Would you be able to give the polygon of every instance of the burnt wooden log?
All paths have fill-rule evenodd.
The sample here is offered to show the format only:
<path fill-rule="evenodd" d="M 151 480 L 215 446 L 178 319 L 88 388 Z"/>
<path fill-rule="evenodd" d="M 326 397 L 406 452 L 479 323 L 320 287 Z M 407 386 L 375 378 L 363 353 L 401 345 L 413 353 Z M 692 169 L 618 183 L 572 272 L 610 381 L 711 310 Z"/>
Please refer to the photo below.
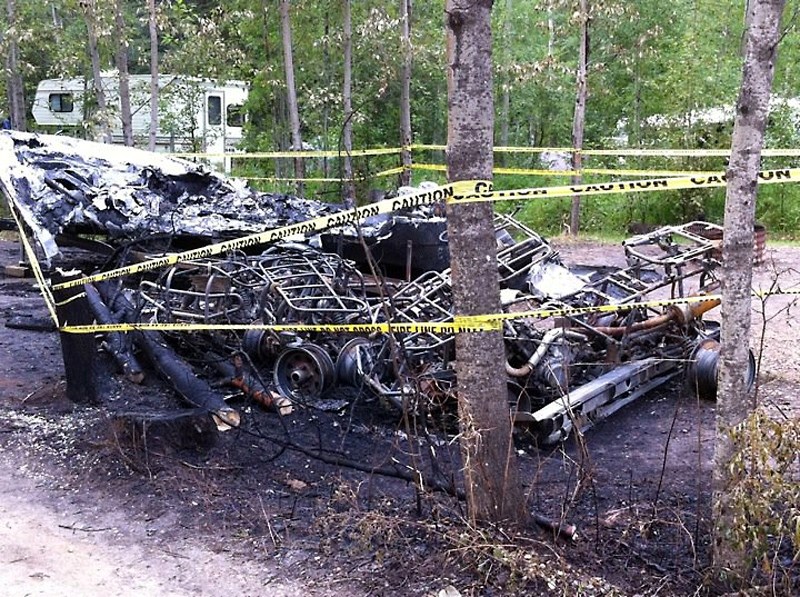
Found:
<path fill-rule="evenodd" d="M 293 406 L 290 400 L 276 392 L 264 387 L 259 378 L 246 372 L 241 355 L 234 355 L 231 362 L 216 353 L 210 352 L 205 355 L 207 359 L 223 377 L 226 384 L 241 391 L 245 396 L 267 409 L 274 410 L 283 416 L 293 413 Z"/>
<path fill-rule="evenodd" d="M 218 430 L 213 420 L 204 409 L 188 409 L 177 412 L 123 412 L 114 415 L 111 422 L 111 429 L 115 439 L 122 447 L 126 448 L 126 453 L 134 452 L 141 453 L 166 453 L 172 451 L 184 451 L 189 450 L 204 452 L 214 446 L 218 436 Z"/>
<path fill-rule="evenodd" d="M 238 426 L 240 421 L 239 413 L 225 403 L 221 396 L 204 381 L 196 376 L 190 366 L 183 361 L 168 344 L 163 335 L 156 331 L 145 331 L 137 330 L 131 332 L 133 341 L 145 354 L 161 376 L 167 380 L 184 400 L 193 406 L 210 413 L 221 428 Z M 97 284 L 100 295 L 113 312 L 121 314 L 119 322 L 136 323 L 136 309 L 121 292 L 115 292 L 109 284 Z"/>
<path fill-rule="evenodd" d="M 30 331 L 49 332 L 55 332 L 57 328 L 51 317 L 40 317 L 32 315 L 20 315 L 9 318 L 5 323 L 6 328 Z"/>
<path fill-rule="evenodd" d="M 533 520 L 538 526 L 553 533 L 556 538 L 561 538 L 573 541 L 577 540 L 578 536 L 576 526 L 571 524 L 550 518 L 538 513 L 533 513 Z"/>
<path fill-rule="evenodd" d="M 144 373 L 138 361 L 131 351 L 130 336 L 114 331 L 105 333 L 105 348 L 112 356 L 127 379 L 139 385 L 144 379 Z M 119 323 L 113 316 L 94 285 L 88 284 L 85 286 L 88 302 L 98 323 L 105 325 Z"/>
<path fill-rule="evenodd" d="M 237 412 L 226 404 L 220 395 L 211 388 L 207 383 L 196 376 L 191 368 L 179 357 L 158 332 L 148 331 L 134 332 L 134 341 L 142 349 L 159 372 L 189 404 L 211 413 L 220 419 L 221 423 L 231 426 L 239 426 L 239 416 Z"/>
<path fill-rule="evenodd" d="M 91 334 L 59 332 L 65 371 L 67 397 L 73 402 L 80 404 L 99 404 L 99 396 L 97 378 L 99 373 L 96 352 L 95 337 Z M 56 305 L 56 312 L 60 326 L 75 325 L 89 325 L 95 323 L 83 286 L 75 286 L 70 288 L 54 289 L 53 294 Z M 79 270 L 63 271 L 58 268 L 51 278 L 54 285 L 79 278 L 83 275 Z"/>

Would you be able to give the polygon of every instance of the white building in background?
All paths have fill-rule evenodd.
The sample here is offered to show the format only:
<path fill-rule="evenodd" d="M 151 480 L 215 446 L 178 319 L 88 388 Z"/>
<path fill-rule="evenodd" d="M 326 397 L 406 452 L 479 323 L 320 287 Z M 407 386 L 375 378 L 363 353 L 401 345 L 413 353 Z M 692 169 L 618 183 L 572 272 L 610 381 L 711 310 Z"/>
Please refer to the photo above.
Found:
<path fill-rule="evenodd" d="M 684 113 L 668 115 L 662 114 L 651 115 L 640 122 L 640 128 L 653 132 L 679 129 L 690 130 L 696 130 L 703 127 L 721 127 L 728 126 L 732 127 L 735 115 L 735 105 L 722 105 L 692 110 Z M 770 100 L 770 117 L 773 118 L 779 114 L 787 118 L 791 134 L 795 142 L 800 142 L 800 97 L 788 98 L 773 96 Z M 629 146 L 629 121 L 626 117 L 617 121 L 615 135 L 609 139 L 613 144 L 625 147 Z M 657 134 L 650 134 L 649 137 L 657 137 Z M 767 136 L 771 133 L 768 125 Z"/>
<path fill-rule="evenodd" d="M 241 140 L 245 115 L 243 107 L 248 95 L 248 85 L 241 81 L 216 82 L 212 80 L 171 75 L 159 75 L 159 123 L 156 138 L 156 150 L 161 151 L 218 154 L 235 149 Z M 97 131 L 97 118 L 104 118 L 109 124 L 114 144 L 123 144 L 122 124 L 120 118 L 119 79 L 117 72 L 103 74 L 102 82 L 108 108 L 106 115 L 95 115 L 93 123 L 88 101 L 94 96 L 92 79 L 68 78 L 42 80 L 38 85 L 32 108 L 33 117 L 38 125 L 48 127 L 49 132 L 62 132 L 77 136 Z M 137 146 L 147 148 L 150 129 L 150 74 L 144 75 L 130 75 L 130 88 L 133 135 Z M 214 162 L 221 163 L 220 157 Z"/>

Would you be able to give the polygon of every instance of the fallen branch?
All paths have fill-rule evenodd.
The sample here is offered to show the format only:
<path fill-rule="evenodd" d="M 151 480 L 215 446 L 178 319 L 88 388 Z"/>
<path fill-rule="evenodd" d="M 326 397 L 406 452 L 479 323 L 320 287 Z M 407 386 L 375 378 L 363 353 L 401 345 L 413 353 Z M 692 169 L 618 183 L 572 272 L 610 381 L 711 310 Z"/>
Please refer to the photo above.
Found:
<path fill-rule="evenodd" d="M 154 331 L 136 331 L 131 332 L 134 343 L 140 347 L 157 370 L 189 404 L 212 414 L 217 424 L 221 429 L 239 426 L 240 418 L 239 412 L 228 406 L 221 397 L 207 383 L 196 376 L 190 366 L 183 361 L 167 343 L 162 334 Z M 109 284 L 98 284 L 97 289 L 105 304 L 109 306 L 111 311 L 121 313 L 120 321 L 136 322 L 136 309 L 121 292 L 113 292 Z"/>
<path fill-rule="evenodd" d="M 88 532 L 86 533 L 101 532 L 106 531 L 113 530 L 113 527 L 96 528 L 86 527 L 79 527 L 71 525 L 67 525 L 59 524 L 58 527 L 64 529 L 75 531 Z"/>

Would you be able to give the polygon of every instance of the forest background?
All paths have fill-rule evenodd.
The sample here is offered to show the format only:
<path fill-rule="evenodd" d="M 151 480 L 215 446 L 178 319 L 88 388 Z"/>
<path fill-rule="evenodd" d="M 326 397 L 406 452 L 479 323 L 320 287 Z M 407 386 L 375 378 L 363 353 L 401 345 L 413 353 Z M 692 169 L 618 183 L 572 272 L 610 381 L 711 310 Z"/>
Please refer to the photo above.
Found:
<path fill-rule="evenodd" d="M 572 146 L 582 19 L 588 17 L 587 101 L 583 149 L 728 149 L 741 74 L 746 2 L 721 0 L 496 0 L 493 12 L 496 123 L 495 144 L 502 147 L 563 148 Z M 344 152 L 343 133 L 346 121 L 352 125 L 352 148 L 400 147 L 403 50 L 401 0 L 291 0 L 292 53 L 302 136 L 307 148 Z M 220 80 L 244 80 L 250 84 L 243 151 L 284 151 L 292 146 L 278 0 L 164 0 L 156 2 L 159 72 Z M 91 78 L 92 68 L 87 43 L 87 0 L 8 0 L 2 44 L 5 56 L 13 44 L 19 49 L 13 67 L 6 60 L 6 76 L 0 83 L 5 97 L 10 76 L 22 76 L 28 112 L 39 80 L 63 76 Z M 444 0 L 414 1 L 410 18 L 412 142 L 416 144 L 446 144 L 447 112 Z M 722 222 L 725 189 L 690 189 L 632 195 L 613 195 L 582 202 L 581 231 L 597 234 L 622 234 L 634 224 L 667 224 L 700 219 Z M 93 0 L 92 18 L 103 70 L 113 69 L 120 36 L 127 42 L 129 73 L 150 73 L 149 3 L 129 0 Z M 667 172 L 725 170 L 725 156 L 583 156 L 582 167 L 591 170 Z M 796 238 L 800 225 L 800 189 L 795 185 L 771 185 L 760 188 L 756 218 L 775 236 Z M 789 100 L 800 96 L 800 74 L 793 68 L 800 56 L 800 35 L 795 27 L 799 4 L 788 2 L 772 97 Z M 518 216 L 544 234 L 563 233 L 569 222 L 570 198 L 501 206 L 520 210 Z M 396 189 L 397 177 L 376 178 L 374 174 L 399 165 L 398 155 L 355 157 L 356 199 L 364 203 L 373 189 Z M 771 112 L 765 148 L 800 147 L 800 110 L 790 102 L 778 102 Z M 291 184 L 257 179 L 293 175 L 289 159 L 235 160 L 233 171 L 265 190 L 293 190 Z M 508 189 L 570 184 L 568 175 L 495 173 L 495 187 Z M 548 154 L 537 152 L 496 152 L 495 168 L 546 171 Z M 413 182 L 445 180 L 442 149 L 415 150 L 413 163 L 439 165 L 426 169 L 414 167 Z M 352 115 L 348 120 L 343 105 L 345 7 L 352 17 Z M 343 175 L 343 159 L 308 159 L 306 177 Z M 305 185 L 305 196 L 341 201 L 341 184 L 314 182 Z M 793 167 L 798 158 L 772 157 L 763 159 L 763 168 Z M 630 179 L 631 175 L 584 173 L 583 182 Z M 727 106 L 729 119 L 705 119 L 703 115 Z M 94 124 L 89 118 L 79 135 L 92 137 Z M 118 4 L 125 23 L 114 22 Z M 29 116 L 27 129 L 37 129 Z"/>

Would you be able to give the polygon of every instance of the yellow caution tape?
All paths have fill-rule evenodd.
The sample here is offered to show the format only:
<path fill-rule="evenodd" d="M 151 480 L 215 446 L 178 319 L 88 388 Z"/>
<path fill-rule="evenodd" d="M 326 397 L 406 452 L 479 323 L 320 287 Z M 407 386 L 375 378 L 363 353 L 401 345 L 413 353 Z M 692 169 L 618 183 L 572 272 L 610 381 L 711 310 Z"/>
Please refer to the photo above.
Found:
<path fill-rule="evenodd" d="M 338 158 L 400 154 L 404 150 L 413 151 L 446 151 L 447 146 L 443 144 L 413 144 L 405 148 L 379 148 L 345 151 L 329 150 L 276 151 L 272 152 L 239 152 L 235 151 L 210 153 L 190 152 L 172 152 L 167 155 L 184 158 L 247 159 L 304 158 Z M 499 153 L 535 154 L 542 153 L 578 153 L 587 156 L 673 157 L 730 157 L 730 149 L 654 149 L 642 148 L 576 149 L 572 147 L 532 147 L 494 146 L 493 151 Z M 760 151 L 763 157 L 800 157 L 800 148 L 767 148 Z"/>
<path fill-rule="evenodd" d="M 584 155 L 609 156 L 676 157 L 728 157 L 731 149 L 656 149 L 634 148 L 602 149 L 585 149 L 577 150 L 572 147 L 524 147 L 496 146 L 493 151 L 501 153 L 542 153 L 546 152 L 571 153 L 578 152 Z M 792 148 L 781 149 L 776 147 L 761 150 L 761 155 L 765 157 L 800 157 L 800 149 Z M 411 150 L 426 150 L 445 151 L 448 146 L 437 144 L 412 144 Z"/>
<path fill-rule="evenodd" d="M 597 313 L 610 313 L 642 308 L 652 308 L 686 304 L 721 300 L 721 295 L 703 295 L 670 299 L 663 299 L 582 307 L 557 307 L 499 314 L 486 317 L 503 320 L 561 317 Z"/>
<path fill-rule="evenodd" d="M 627 312 L 633 309 L 652 308 L 716 301 L 720 301 L 722 297 L 718 294 L 694 296 L 582 307 L 554 307 L 525 311 L 495 314 L 455 316 L 454 322 L 372 323 L 344 324 L 291 324 L 163 323 L 130 323 L 63 326 L 58 331 L 69 333 L 92 333 L 150 331 L 208 331 L 215 330 L 244 331 L 254 329 L 276 331 L 347 333 L 432 333 L 449 335 L 453 334 L 489 331 L 500 331 L 503 321 L 519 319 L 542 319 L 552 317 L 565 317 L 595 313 Z M 800 289 L 776 291 L 754 291 L 753 296 L 759 297 L 783 295 L 800 295 Z"/>
<path fill-rule="evenodd" d="M 411 149 L 414 150 L 429 150 L 442 151 L 446 151 L 448 145 L 438 144 L 412 144 Z"/>
<path fill-rule="evenodd" d="M 666 177 L 651 179 L 584 184 L 495 191 L 491 181 L 474 181 L 472 191 L 465 194 L 456 194 L 447 198 L 447 202 L 460 204 L 473 202 L 528 199 L 538 197 L 557 197 L 583 195 L 599 195 L 619 193 L 628 193 L 695 188 L 706 188 L 721 187 L 727 184 L 725 172 L 719 172 L 713 175 L 680 177 L 674 178 Z M 758 183 L 763 184 L 793 182 L 800 180 L 800 169 L 761 170 L 757 176 Z"/>
<path fill-rule="evenodd" d="M 585 155 L 628 156 L 694 157 L 730 157 L 730 149 L 710 149 L 708 150 L 698 149 L 608 149 L 606 150 L 583 150 L 579 152 Z M 761 154 L 764 157 L 796 157 L 800 156 L 800 149 L 762 149 Z"/>
<path fill-rule="evenodd" d="M 584 175 L 631 176 L 648 176 L 669 177 L 692 176 L 705 176 L 716 175 L 719 171 L 665 170 L 616 169 L 585 168 L 579 171 L 573 170 L 554 170 L 494 167 L 493 173 L 499 175 L 518 175 L 564 177 L 568 177 Z M 307 177 L 303 178 L 291 177 L 280 177 L 236 176 L 241 179 L 271 182 L 296 182 L 300 181 L 342 183 L 348 179 L 337 177 Z M 364 181 L 389 176 L 403 172 L 407 168 L 397 167 L 366 176 L 354 177 L 353 180 Z M 440 164 L 420 164 L 416 163 L 411 165 L 410 170 L 446 172 L 446 165 Z"/>
<path fill-rule="evenodd" d="M 425 189 L 372 204 L 343 211 L 275 229 L 178 253 L 170 254 L 135 264 L 54 285 L 54 289 L 66 288 L 153 270 L 172 265 L 180 262 L 206 258 L 232 251 L 270 243 L 293 237 L 340 226 L 353 225 L 366 218 L 407 208 L 413 208 L 451 199 L 456 195 L 470 193 L 475 183 L 462 181 L 441 186 L 434 189 Z"/>
<path fill-rule="evenodd" d="M 483 321 L 487 320 L 501 321 L 508 320 L 574 316 L 595 313 L 608 313 L 628 311 L 633 309 L 650 308 L 655 308 L 723 300 L 721 294 L 709 294 L 667 299 L 659 299 L 581 307 L 575 307 L 563 306 L 544 308 L 526 311 L 510 312 L 498 314 L 474 316 Z M 751 296 L 761 298 L 769 296 L 788 296 L 793 295 L 800 296 L 800 289 L 791 289 L 776 291 L 753 291 Z M 473 317 L 465 316 L 464 321 L 471 321 Z"/>
<path fill-rule="evenodd" d="M 366 176 L 361 177 L 361 179 L 365 180 L 398 174 L 408 169 L 405 167 L 401 166 L 377 172 L 377 173 Z"/>
<path fill-rule="evenodd" d="M 447 168 L 446 165 L 438 164 L 420 164 L 414 163 L 411 169 L 417 170 L 436 171 L 440 171 L 444 172 Z"/>
<path fill-rule="evenodd" d="M 626 192 L 640 192 L 675 189 L 720 187 L 726 185 L 726 173 L 720 172 L 713 175 L 672 178 L 666 177 L 653 179 L 495 191 L 491 181 L 460 181 L 363 206 L 316 218 L 310 220 L 180 253 L 176 253 L 55 285 L 54 289 L 66 288 L 103 280 L 154 270 L 184 261 L 202 259 L 232 251 L 270 243 L 297 236 L 345 225 L 353 225 L 366 218 L 407 208 L 413 208 L 442 201 L 458 204 L 473 202 L 507 200 L 583 195 L 599 195 Z M 759 171 L 757 178 L 760 183 L 779 183 L 800 181 L 800 169 L 782 169 Z"/>
<path fill-rule="evenodd" d="M 779 296 L 800 295 L 800 289 L 796 290 L 789 290 L 769 291 L 757 290 L 752 292 L 752 296 L 759 298 L 762 298 L 770 296 Z"/>
<path fill-rule="evenodd" d="M 705 176 L 718 175 L 719 171 L 664 170 L 616 169 L 607 169 L 587 168 L 579 170 L 555 170 L 494 167 L 493 174 L 527 175 L 542 176 L 575 176 L 591 174 L 598 175 L 678 177 L 682 176 Z M 446 171 L 446 166 L 438 164 L 415 164 L 411 168 L 415 170 L 436 171 Z"/>
<path fill-rule="evenodd" d="M 288 177 L 267 177 L 245 176 L 237 176 L 236 178 L 251 180 L 275 182 L 296 182 L 301 181 L 318 182 L 344 183 L 350 179 L 335 177 L 304 178 Z M 396 174 L 403 172 L 406 169 L 403 167 L 397 167 L 382 171 L 369 175 L 364 175 L 353 177 L 352 181 L 365 181 Z"/>
<path fill-rule="evenodd" d="M 235 176 L 238 178 L 245 180 L 250 180 L 272 182 L 290 182 L 290 183 L 302 181 L 307 182 L 322 182 L 339 183 L 344 182 L 345 179 L 337 178 L 311 177 L 306 178 L 288 177 L 268 177 L 246 176 Z"/>
<path fill-rule="evenodd" d="M 202 331 L 219 330 L 242 331 L 254 329 L 276 331 L 347 333 L 434 333 L 447 335 L 468 332 L 499 331 L 502 323 L 497 319 L 480 316 L 476 317 L 465 317 L 456 318 L 456 322 L 406 323 L 325 324 L 215 324 L 193 323 L 132 323 L 65 326 L 58 331 L 69 333 L 92 333 L 150 331 Z"/>
<path fill-rule="evenodd" d="M 376 149 L 352 150 L 348 152 L 335 150 L 312 150 L 269 152 L 223 152 L 215 153 L 181 152 L 170 153 L 171 156 L 186 158 L 216 158 L 249 159 L 298 158 L 340 158 L 360 156 L 371 156 L 397 154 L 401 152 L 402 148 L 374 148 Z"/>
<path fill-rule="evenodd" d="M 608 169 L 584 168 L 576 174 L 587 174 L 619 176 L 641 176 L 664 177 L 685 177 L 694 176 L 692 177 L 718 175 L 720 171 L 702 171 L 680 170 L 652 170 L 630 169 Z"/>
<path fill-rule="evenodd" d="M 25 233 L 24 227 L 17 212 L 13 201 L 8 201 L 7 204 L 17 226 L 21 242 L 24 250 L 40 289 L 50 316 L 57 327 L 60 325 L 56 311 L 56 304 L 49 285 L 45 278 L 35 254 L 35 252 Z"/>

